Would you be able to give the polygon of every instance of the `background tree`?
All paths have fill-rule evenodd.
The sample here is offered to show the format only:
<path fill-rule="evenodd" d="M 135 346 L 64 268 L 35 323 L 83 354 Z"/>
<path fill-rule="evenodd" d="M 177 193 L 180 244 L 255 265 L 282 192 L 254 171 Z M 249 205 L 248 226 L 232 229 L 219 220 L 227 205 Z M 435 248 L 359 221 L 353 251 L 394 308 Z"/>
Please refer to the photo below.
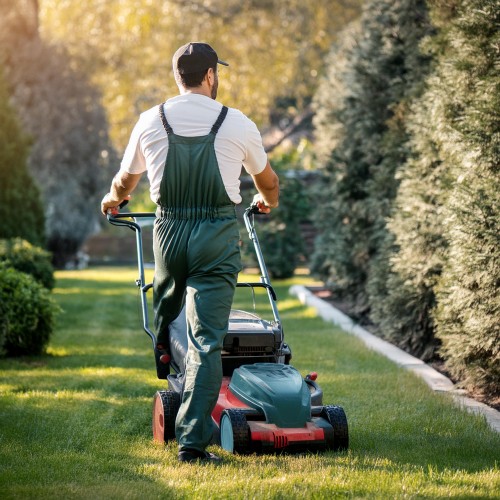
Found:
<path fill-rule="evenodd" d="M 9 95 L 3 73 L 0 68 L 0 206 L 0 239 L 20 237 L 36 245 L 43 246 L 45 242 L 44 233 L 44 213 L 39 191 L 27 169 L 27 161 L 29 153 L 30 142 L 27 136 L 23 134 L 14 109 L 9 102 Z"/>
<path fill-rule="evenodd" d="M 435 325 L 432 313 L 436 303 L 435 288 L 447 257 L 447 240 L 443 232 L 443 214 L 452 181 L 447 166 L 441 159 L 441 141 L 437 141 L 436 118 L 441 112 L 442 102 L 431 85 L 414 104 L 406 123 L 406 128 L 411 135 L 409 143 L 411 154 L 397 173 L 400 183 L 392 214 L 388 222 L 389 232 L 384 242 L 385 250 L 383 257 L 385 265 L 385 292 L 378 302 L 375 292 L 381 287 L 370 288 L 373 319 L 386 338 L 408 351 L 426 360 L 434 359 L 439 342 L 435 339 Z"/>
<path fill-rule="evenodd" d="M 315 120 L 317 141 L 325 171 L 325 177 L 320 188 L 316 222 L 321 234 L 313 260 L 313 269 L 341 296 L 348 300 L 352 313 L 359 318 L 366 318 L 371 308 L 367 282 L 374 277 L 372 287 L 380 295 L 384 288 L 383 284 L 376 284 L 379 269 L 387 259 L 377 256 L 387 235 L 386 224 L 398 186 L 395 173 L 408 154 L 406 143 L 408 138 L 404 126 L 409 104 L 420 89 L 420 82 L 425 74 L 429 57 L 419 51 L 419 42 L 430 31 L 425 2 L 416 0 L 374 0 L 366 5 L 357 30 L 354 26 L 349 34 L 342 34 L 346 41 L 334 49 L 329 59 L 328 73 L 317 94 L 315 102 L 318 114 Z"/>
<path fill-rule="evenodd" d="M 230 63 L 230 68 L 221 68 L 220 100 L 247 113 L 262 126 L 269 125 L 271 112 L 279 97 L 287 105 L 274 118 L 283 130 L 308 106 L 322 70 L 324 57 L 341 28 L 358 15 L 361 1 L 328 0 L 320 2 L 313 0 L 193 0 L 189 2 L 178 0 L 120 0 L 76 2 L 72 0 L 44 0 L 41 4 L 41 22 L 43 35 L 64 43 L 70 53 L 102 91 L 111 126 L 113 139 L 119 150 L 125 146 L 138 113 L 177 93 L 171 70 L 171 58 L 177 47 L 189 40 L 203 40 L 214 45 L 222 58 Z"/>
<path fill-rule="evenodd" d="M 53 253 L 55 266 L 61 267 L 74 257 L 83 241 L 95 230 L 99 219 L 98 203 L 109 182 L 110 172 L 107 168 L 112 161 L 116 166 L 114 150 L 109 143 L 105 113 L 100 103 L 100 95 L 89 83 L 86 75 L 72 66 L 72 62 L 63 47 L 46 44 L 39 36 L 37 2 L 18 0 L 14 3 L 0 4 L 0 39 L 1 53 L 6 69 L 6 77 L 12 90 L 12 98 L 22 120 L 23 128 L 35 139 L 29 159 L 29 169 L 41 190 L 45 206 L 47 247 Z"/>
<path fill-rule="evenodd" d="M 465 386 L 474 388 L 493 398 L 500 398 L 500 142 L 499 127 L 500 105 L 500 76 L 498 71 L 500 40 L 500 12 L 497 2 L 490 0 L 464 0 L 457 3 L 456 14 L 447 33 L 447 47 L 437 69 L 436 89 L 443 104 L 438 130 L 442 143 L 443 158 L 454 180 L 444 215 L 445 231 L 450 248 L 437 290 L 437 335 L 443 344 L 441 352 L 451 373 L 464 382 Z"/>
<path fill-rule="evenodd" d="M 280 203 L 278 208 L 274 209 L 270 215 L 265 217 L 260 217 L 258 231 L 260 241 L 264 243 L 262 250 L 264 255 L 267 269 L 271 277 L 281 279 L 292 277 L 299 264 L 304 262 L 305 253 L 307 249 L 304 240 L 301 236 L 301 222 L 308 220 L 310 212 L 310 204 L 307 194 L 307 180 L 304 175 L 304 167 L 308 162 L 310 153 L 305 140 L 298 149 L 292 152 L 276 152 L 272 157 L 272 164 L 280 179 Z M 252 201 L 255 189 L 251 180 L 247 179 L 246 186 L 242 189 L 243 201 L 243 206 L 248 206 Z M 244 257 L 254 265 L 258 263 L 252 244 L 248 247 L 244 247 Z"/>

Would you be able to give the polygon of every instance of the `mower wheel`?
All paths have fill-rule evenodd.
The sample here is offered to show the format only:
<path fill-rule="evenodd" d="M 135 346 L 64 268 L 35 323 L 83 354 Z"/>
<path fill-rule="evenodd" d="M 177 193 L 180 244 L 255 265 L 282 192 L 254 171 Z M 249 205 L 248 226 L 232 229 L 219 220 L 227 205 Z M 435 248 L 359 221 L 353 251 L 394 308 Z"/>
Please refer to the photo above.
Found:
<path fill-rule="evenodd" d="M 153 404 L 152 427 L 154 440 L 160 443 L 165 443 L 170 440 L 175 439 L 175 421 L 180 405 L 180 396 L 175 392 L 167 390 L 157 391 L 154 397 Z"/>
<path fill-rule="evenodd" d="M 333 449 L 335 451 L 344 451 L 348 449 L 349 442 L 348 433 L 348 425 L 345 413 L 342 407 L 333 405 L 323 406 L 320 417 L 326 419 L 333 429 L 333 439 L 330 438 L 328 444 L 328 448 Z"/>
<path fill-rule="evenodd" d="M 227 409 L 223 411 L 220 422 L 220 439 L 222 448 L 232 453 L 243 454 L 249 453 L 250 449 L 250 430 L 246 420 L 245 412 L 237 409 Z"/>

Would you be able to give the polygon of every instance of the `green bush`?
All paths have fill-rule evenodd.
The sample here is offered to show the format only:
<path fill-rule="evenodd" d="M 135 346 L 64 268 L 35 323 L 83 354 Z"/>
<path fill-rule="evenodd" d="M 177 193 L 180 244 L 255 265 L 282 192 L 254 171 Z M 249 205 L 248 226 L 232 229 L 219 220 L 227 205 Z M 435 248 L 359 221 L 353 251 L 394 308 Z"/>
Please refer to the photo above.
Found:
<path fill-rule="evenodd" d="M 307 220 L 310 210 L 306 186 L 301 177 L 306 173 L 302 169 L 307 162 L 309 153 L 307 144 L 303 143 L 295 150 L 274 154 L 270 161 L 280 180 L 280 195 L 279 206 L 271 211 L 271 215 L 264 217 L 259 216 L 257 231 L 267 269 L 272 278 L 282 279 L 292 277 L 305 251 L 304 241 L 301 235 L 301 222 Z M 257 263 L 256 257 L 253 251 L 245 251 L 244 258 L 248 258 L 253 264 Z M 252 188 L 252 196 L 255 191 Z"/>
<path fill-rule="evenodd" d="M 262 225 L 259 231 L 259 236 L 269 274 L 272 278 L 283 279 L 292 277 L 304 251 L 304 242 L 300 232 L 300 222 L 306 218 L 309 210 L 305 189 L 299 179 L 289 176 L 281 175 L 280 180 L 280 206 L 271 212 L 269 222 Z"/>
<path fill-rule="evenodd" d="M 40 284 L 30 275 L 20 272 L 4 263 L 0 263 L 0 354 L 8 356 L 39 355 L 44 351 L 53 330 L 53 324 L 56 307 L 50 297 L 49 291 Z"/>
<path fill-rule="evenodd" d="M 0 262 L 5 262 L 10 266 L 19 271 L 30 275 L 47 289 L 52 290 L 55 284 L 53 267 L 50 260 L 51 256 L 50 253 L 38 247 L 33 246 L 28 242 L 19 238 L 5 240 L 0 240 Z"/>

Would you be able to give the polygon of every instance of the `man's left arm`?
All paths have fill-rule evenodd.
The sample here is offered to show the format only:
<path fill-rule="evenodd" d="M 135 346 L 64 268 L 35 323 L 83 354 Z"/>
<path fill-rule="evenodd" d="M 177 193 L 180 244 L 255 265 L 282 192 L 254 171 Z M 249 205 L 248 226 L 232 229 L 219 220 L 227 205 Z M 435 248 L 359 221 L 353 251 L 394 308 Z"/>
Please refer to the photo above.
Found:
<path fill-rule="evenodd" d="M 135 174 L 120 170 L 113 179 L 111 185 L 110 192 L 105 195 L 101 202 L 101 211 L 105 216 L 110 209 L 112 213 L 118 213 L 119 205 L 124 201 L 130 199 L 130 195 L 136 187 L 143 173 Z"/>

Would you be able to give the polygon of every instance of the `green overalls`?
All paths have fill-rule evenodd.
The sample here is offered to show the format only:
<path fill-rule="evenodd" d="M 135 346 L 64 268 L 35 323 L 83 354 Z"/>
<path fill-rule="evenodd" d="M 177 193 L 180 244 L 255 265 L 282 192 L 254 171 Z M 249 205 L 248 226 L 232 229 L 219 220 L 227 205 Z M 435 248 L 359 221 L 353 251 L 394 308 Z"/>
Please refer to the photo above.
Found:
<path fill-rule="evenodd" d="M 204 450 L 212 438 L 213 428 L 211 413 L 217 400 L 222 380 L 221 350 L 228 326 L 228 321 L 238 274 L 241 269 L 238 228 L 234 204 L 227 194 L 220 172 L 214 148 L 215 137 L 229 110 L 224 106 L 209 135 L 198 137 L 184 137 L 176 135 L 168 123 L 161 104 L 160 116 L 168 137 L 169 147 L 161 185 L 154 231 L 154 251 L 155 261 L 154 294 L 155 327 L 158 334 L 158 344 L 168 345 L 168 325 L 180 314 L 185 302 L 187 321 L 188 349 L 183 396 L 176 422 L 176 436 L 180 449 Z"/>

